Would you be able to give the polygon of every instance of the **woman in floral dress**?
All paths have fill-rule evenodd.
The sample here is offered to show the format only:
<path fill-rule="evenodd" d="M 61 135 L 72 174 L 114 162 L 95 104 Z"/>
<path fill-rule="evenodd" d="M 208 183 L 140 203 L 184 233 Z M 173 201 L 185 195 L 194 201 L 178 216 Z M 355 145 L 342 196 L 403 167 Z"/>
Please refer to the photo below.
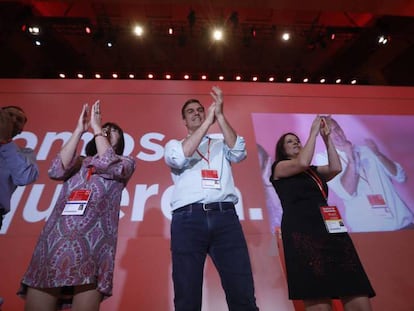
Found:
<path fill-rule="evenodd" d="M 123 156 L 124 140 L 122 128 L 112 122 L 101 125 L 100 105 L 98 100 L 92 107 L 90 114 L 88 104 L 84 105 L 76 127 L 71 137 L 54 160 L 48 172 L 51 179 L 64 181 L 61 191 L 54 208 L 41 233 L 28 268 L 22 279 L 19 295 L 26 297 L 26 310 L 56 310 L 70 307 L 74 310 L 98 310 L 103 298 L 111 296 L 118 228 L 121 193 L 135 169 L 135 158 Z M 76 152 L 82 136 L 90 127 L 94 133 L 94 137 L 85 147 L 86 157 L 79 156 Z"/>

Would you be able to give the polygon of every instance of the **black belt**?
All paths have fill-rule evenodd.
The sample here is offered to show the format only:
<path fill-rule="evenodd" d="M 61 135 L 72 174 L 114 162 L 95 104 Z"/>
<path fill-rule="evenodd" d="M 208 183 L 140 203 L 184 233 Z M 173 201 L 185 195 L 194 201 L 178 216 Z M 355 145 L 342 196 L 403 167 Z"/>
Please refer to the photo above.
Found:
<path fill-rule="evenodd" d="M 225 210 L 234 209 L 234 203 L 230 202 L 214 202 L 212 203 L 194 203 L 186 205 L 173 211 L 173 213 L 177 212 L 186 211 L 195 211 L 199 210 L 208 211 L 221 211 Z"/>

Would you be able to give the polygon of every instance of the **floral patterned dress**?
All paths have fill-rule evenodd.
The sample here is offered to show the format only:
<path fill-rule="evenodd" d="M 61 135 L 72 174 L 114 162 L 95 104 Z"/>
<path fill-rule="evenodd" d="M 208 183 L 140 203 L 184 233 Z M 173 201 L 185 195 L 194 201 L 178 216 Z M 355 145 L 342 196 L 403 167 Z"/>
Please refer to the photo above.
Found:
<path fill-rule="evenodd" d="M 75 285 L 97 284 L 97 290 L 107 297 L 112 295 L 112 285 L 117 238 L 121 193 L 135 169 L 135 160 L 131 157 L 127 157 L 116 155 L 112 148 L 109 148 L 102 157 L 97 156 L 82 158 L 75 156 L 66 170 L 63 167 L 60 155 L 55 158 L 48 172 L 51 179 L 65 180 L 55 206 L 41 233 L 33 254 L 30 264 L 21 282 L 22 286 L 18 294 L 24 296 L 28 286 L 36 288 L 64 288 L 63 293 L 70 293 L 63 296 L 59 303 L 61 307 L 70 305 L 72 297 L 70 290 Z M 92 191 L 88 204 L 83 215 L 61 215 L 70 194 L 77 189 L 88 189 Z"/>

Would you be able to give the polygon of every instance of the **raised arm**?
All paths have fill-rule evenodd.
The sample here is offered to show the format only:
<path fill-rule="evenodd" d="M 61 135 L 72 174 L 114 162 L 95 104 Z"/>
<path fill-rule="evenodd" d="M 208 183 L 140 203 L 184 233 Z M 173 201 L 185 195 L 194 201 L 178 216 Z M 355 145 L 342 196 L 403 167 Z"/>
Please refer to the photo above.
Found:
<path fill-rule="evenodd" d="M 330 136 L 331 131 L 330 130 L 330 125 L 329 118 L 321 117 L 321 123 L 320 134 L 323 140 L 326 147 L 328 158 L 328 165 L 318 167 L 318 172 L 322 174 L 328 181 L 335 177 L 335 176 L 341 172 L 342 168 L 339 156 L 334 145 Z"/>
<path fill-rule="evenodd" d="M 112 148 L 110 143 L 107 137 L 106 136 L 110 134 L 108 133 L 103 133 L 102 129 L 101 120 L 101 113 L 100 102 L 101 101 L 97 100 L 92 107 L 90 119 L 90 124 L 92 129 L 94 133 L 95 141 L 97 150 L 97 154 L 101 157 L 104 155 L 107 149 Z"/>
<path fill-rule="evenodd" d="M 281 161 L 274 167 L 273 176 L 275 179 L 287 177 L 295 175 L 306 170 L 310 166 L 313 156 L 315 149 L 316 139 L 321 127 L 321 118 L 318 114 L 314 120 L 311 126 L 310 133 L 308 138 L 304 146 L 300 150 L 298 154 L 293 156 L 287 161 Z M 300 144 L 300 142 L 296 142 L 292 141 L 291 144 Z"/>
<path fill-rule="evenodd" d="M 75 129 L 72 134 L 69 140 L 65 143 L 60 152 L 60 156 L 62 161 L 62 164 L 65 169 L 69 166 L 75 154 L 78 144 L 83 133 L 87 131 L 89 126 L 89 108 L 87 103 L 84 104 Z"/>
<path fill-rule="evenodd" d="M 193 131 L 190 131 L 188 136 L 184 140 L 182 144 L 183 150 L 185 157 L 189 157 L 194 154 L 200 143 L 203 137 L 204 137 L 215 120 L 214 112 L 215 110 L 215 102 L 208 109 L 207 114 L 205 119 L 199 127 Z"/>
<path fill-rule="evenodd" d="M 213 86 L 212 90 L 210 93 L 214 100 L 215 104 L 215 109 L 214 114 L 222 133 L 223 133 L 224 140 L 228 147 L 233 148 L 236 142 L 237 136 L 236 132 L 231 126 L 227 120 L 223 112 L 223 93 L 219 87 Z"/>
<path fill-rule="evenodd" d="M 368 148 L 376 155 L 379 160 L 392 176 L 396 176 L 398 172 L 398 170 L 397 165 L 380 151 L 376 143 L 371 139 L 365 139 L 365 143 Z"/>

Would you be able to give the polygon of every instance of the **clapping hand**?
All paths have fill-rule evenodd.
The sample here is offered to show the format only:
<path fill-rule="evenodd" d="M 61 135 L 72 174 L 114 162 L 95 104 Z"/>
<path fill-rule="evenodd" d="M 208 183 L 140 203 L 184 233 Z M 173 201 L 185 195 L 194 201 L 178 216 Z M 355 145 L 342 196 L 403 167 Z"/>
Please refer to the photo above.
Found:
<path fill-rule="evenodd" d="M 331 116 L 330 115 L 328 116 L 322 116 L 320 119 L 320 135 L 324 138 L 328 137 L 330 134 L 330 120 Z"/>
<path fill-rule="evenodd" d="M 81 114 L 80 114 L 77 125 L 76 130 L 80 132 L 81 133 L 83 133 L 87 131 L 89 127 L 89 108 L 87 103 L 85 103 L 82 108 Z"/>
<path fill-rule="evenodd" d="M 98 99 L 92 106 L 91 111 L 89 111 L 89 106 L 87 102 L 83 105 L 81 113 L 79 117 L 76 129 L 78 131 L 81 133 L 87 132 L 90 126 L 94 132 L 100 132 L 101 130 L 101 122 L 100 103 Z"/>
<path fill-rule="evenodd" d="M 215 121 L 216 118 L 215 117 L 216 103 L 212 103 L 208 109 L 207 112 L 206 117 L 206 121 L 209 122 L 208 124 L 212 125 Z"/>
<path fill-rule="evenodd" d="M 90 124 L 92 129 L 95 133 L 101 132 L 102 130 L 101 122 L 102 118 L 101 117 L 100 102 L 101 101 L 97 100 L 92 107 L 91 112 Z"/>
<path fill-rule="evenodd" d="M 210 93 L 214 100 L 215 105 L 215 109 L 214 113 L 216 117 L 222 115 L 223 111 L 223 94 L 220 88 L 216 86 L 213 86 L 211 91 Z"/>

